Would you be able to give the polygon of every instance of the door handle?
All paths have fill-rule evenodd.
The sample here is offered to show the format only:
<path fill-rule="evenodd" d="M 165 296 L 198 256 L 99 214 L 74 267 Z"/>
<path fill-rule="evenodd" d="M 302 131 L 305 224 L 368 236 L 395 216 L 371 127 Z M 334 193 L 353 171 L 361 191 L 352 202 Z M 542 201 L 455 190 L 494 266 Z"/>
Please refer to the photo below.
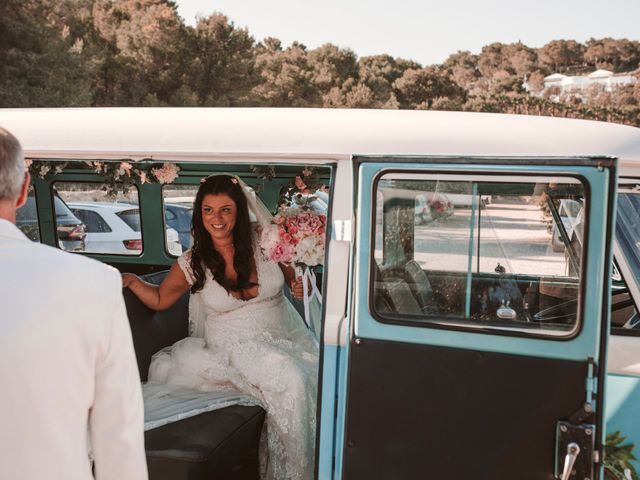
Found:
<path fill-rule="evenodd" d="M 576 442 L 572 442 L 567 445 L 567 452 L 565 458 L 563 472 L 561 476 L 561 480 L 569 480 L 570 476 L 571 476 L 576 459 L 580 452 L 580 448 Z"/>

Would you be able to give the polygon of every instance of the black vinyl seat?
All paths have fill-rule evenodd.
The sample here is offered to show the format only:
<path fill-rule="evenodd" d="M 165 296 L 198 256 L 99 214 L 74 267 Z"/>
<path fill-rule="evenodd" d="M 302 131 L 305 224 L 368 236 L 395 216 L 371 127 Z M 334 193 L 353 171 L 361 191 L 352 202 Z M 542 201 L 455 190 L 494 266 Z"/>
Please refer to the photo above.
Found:
<path fill-rule="evenodd" d="M 150 480 L 255 480 L 259 479 L 258 462 L 258 444 L 266 412 L 259 406 L 231 406 L 221 409 L 201 414 L 150 430 L 145 432 L 145 447 Z M 141 381 L 146 381 L 152 355 L 161 349 L 172 344 L 188 335 L 188 292 L 184 295 L 169 309 L 158 313 L 149 309 L 127 288 L 123 293 L 131 328 Z M 148 282 L 158 284 L 166 276 L 167 271 L 141 277 Z"/>
<path fill-rule="evenodd" d="M 145 432 L 145 444 L 149 477 L 153 480 L 203 480 L 254 480 L 258 478 L 258 445 L 265 412 L 261 407 L 232 406 L 222 409 L 205 413 L 173 423 Z"/>
<path fill-rule="evenodd" d="M 434 303 L 433 292 L 430 282 L 427 275 L 420 265 L 415 260 L 411 260 L 404 265 L 405 274 L 405 278 L 411 290 L 423 313 L 428 314 L 434 314 L 438 313 L 438 309 Z"/>
<path fill-rule="evenodd" d="M 150 363 L 153 355 L 164 347 L 171 345 L 179 340 L 188 336 L 188 314 L 189 292 L 185 293 L 173 306 L 166 310 L 157 312 L 148 308 L 128 289 L 124 289 L 123 294 L 131 329 L 141 382 L 146 382 Z M 160 284 L 168 272 L 164 271 L 140 277 L 149 283 Z"/>
<path fill-rule="evenodd" d="M 408 283 L 402 279 L 396 279 L 385 282 L 385 287 L 389 297 L 393 303 L 394 309 L 394 313 L 406 315 L 420 315 L 423 313 L 421 308 L 414 296 Z"/>
<path fill-rule="evenodd" d="M 375 308 L 378 313 L 387 314 L 398 314 L 421 315 L 422 309 L 415 297 L 409 285 L 403 278 L 399 278 L 395 275 L 386 275 L 387 272 L 383 272 L 379 265 L 374 263 Z"/>

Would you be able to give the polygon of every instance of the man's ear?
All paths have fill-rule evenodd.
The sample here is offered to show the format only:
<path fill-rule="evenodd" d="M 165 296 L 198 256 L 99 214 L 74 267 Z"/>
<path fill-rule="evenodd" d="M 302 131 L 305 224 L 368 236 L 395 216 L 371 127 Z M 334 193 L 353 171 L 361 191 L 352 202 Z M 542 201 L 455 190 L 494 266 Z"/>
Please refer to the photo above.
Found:
<path fill-rule="evenodd" d="M 27 171 L 25 174 L 24 181 L 20 193 L 16 202 L 16 210 L 23 206 L 26 202 L 28 194 L 30 182 L 30 175 Z"/>

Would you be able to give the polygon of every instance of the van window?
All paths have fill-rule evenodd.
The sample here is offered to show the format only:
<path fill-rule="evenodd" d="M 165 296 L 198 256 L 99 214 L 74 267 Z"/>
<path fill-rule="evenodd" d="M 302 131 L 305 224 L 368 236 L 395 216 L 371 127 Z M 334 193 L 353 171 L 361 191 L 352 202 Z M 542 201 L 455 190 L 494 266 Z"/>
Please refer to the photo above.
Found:
<path fill-rule="evenodd" d="M 170 228 L 176 231 L 183 251 L 185 251 L 192 247 L 193 241 L 191 233 L 191 222 L 193 211 L 193 204 L 197 192 L 198 186 L 190 185 L 169 185 L 163 187 L 163 198 L 165 222 L 167 228 Z"/>
<path fill-rule="evenodd" d="M 566 336 L 577 328 L 579 318 L 580 270 L 584 229 L 585 197 L 583 185 L 578 179 L 529 177 L 514 178 L 434 176 L 419 174 L 385 174 L 377 181 L 375 224 L 373 233 L 377 246 L 373 249 L 374 273 L 372 308 L 380 320 L 404 321 L 425 325 L 430 323 L 542 333 L 554 336 Z"/>
<path fill-rule="evenodd" d="M 613 334 L 624 335 L 640 335 L 640 317 L 630 296 L 627 284 L 633 284 L 640 285 L 640 192 L 635 188 L 629 188 L 621 187 L 618 194 L 616 226 L 616 238 L 622 254 L 624 255 L 631 270 L 630 278 L 622 279 L 620 275 L 618 279 L 613 278 L 611 324 Z"/>
<path fill-rule="evenodd" d="M 104 233 L 111 232 L 112 230 L 103 218 L 97 213 L 93 211 L 76 208 L 73 213 L 85 224 L 87 233 Z"/>
<path fill-rule="evenodd" d="M 38 242 L 40 241 L 40 233 L 39 228 L 37 207 L 34 193 L 31 191 L 28 195 L 26 202 L 21 208 L 16 211 L 16 225 L 30 240 Z"/>
<path fill-rule="evenodd" d="M 616 237 L 633 272 L 633 281 L 640 285 L 640 192 L 625 190 L 621 190 L 618 195 L 618 204 L 616 224 Z"/>
<path fill-rule="evenodd" d="M 122 210 L 115 212 L 115 215 L 127 224 L 132 230 L 136 232 L 140 232 L 141 230 L 140 210 L 137 208 L 130 208 L 128 209 Z"/>
<path fill-rule="evenodd" d="M 83 241 L 84 245 L 81 252 L 98 254 L 141 255 L 143 248 L 143 242 L 140 226 L 140 214 L 138 204 L 138 192 L 136 188 L 130 188 L 126 194 L 120 193 L 115 197 L 107 195 L 101 183 L 81 182 L 64 182 L 55 182 L 54 189 L 68 212 L 64 218 L 60 215 L 62 211 L 56 202 L 56 220 L 59 226 L 66 217 L 73 216 L 76 222 L 81 223 L 85 234 Z"/>

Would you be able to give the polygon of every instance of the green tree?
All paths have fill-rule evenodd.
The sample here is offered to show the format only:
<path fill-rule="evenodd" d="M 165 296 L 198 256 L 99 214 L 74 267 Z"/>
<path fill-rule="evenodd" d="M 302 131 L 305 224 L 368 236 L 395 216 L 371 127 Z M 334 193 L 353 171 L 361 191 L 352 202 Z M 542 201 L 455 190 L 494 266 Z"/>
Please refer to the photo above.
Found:
<path fill-rule="evenodd" d="M 332 108 L 370 108 L 381 107 L 375 98 L 373 91 L 366 85 L 351 78 L 344 82 L 341 88 L 337 87 L 333 87 L 330 91 L 323 96 L 323 107 Z"/>
<path fill-rule="evenodd" d="M 342 49 L 329 43 L 308 52 L 308 57 L 309 63 L 314 70 L 313 81 L 322 95 L 328 93 L 332 88 L 337 87 L 341 88 L 348 79 L 358 79 L 358 68 L 357 57 L 353 51 L 349 49 Z"/>
<path fill-rule="evenodd" d="M 585 61 L 594 68 L 605 69 L 616 71 L 634 70 L 640 65 L 640 43 L 630 41 L 626 39 L 617 40 L 607 37 L 608 38 L 596 39 L 592 38 L 586 42 L 586 47 L 584 55 Z"/>
<path fill-rule="evenodd" d="M 574 40 L 554 40 L 541 47 L 538 51 L 538 58 L 541 66 L 548 68 L 550 71 L 560 73 L 565 71 L 570 68 L 582 65 L 584 63 L 585 47 Z"/>
<path fill-rule="evenodd" d="M 521 79 L 533 71 L 538 68 L 538 55 L 535 49 L 530 48 L 520 42 L 505 45 L 503 51 L 507 57 L 509 66 L 513 73 Z"/>
<path fill-rule="evenodd" d="M 165 0 L 122 0 L 115 2 L 108 0 L 94 0 L 92 12 L 95 30 L 103 43 L 104 53 L 98 60 L 99 64 L 97 70 L 103 74 L 104 80 L 98 83 L 97 88 L 104 90 L 98 95 L 107 105 L 114 101 L 119 104 L 138 105 L 169 105 L 176 92 L 184 85 L 184 76 L 189 58 L 188 53 L 187 31 L 178 14 L 175 3 Z M 110 93 L 123 93 L 110 98 Z"/>
<path fill-rule="evenodd" d="M 0 83 L 0 106 L 7 107 L 84 106 L 91 103 L 91 89 L 82 60 L 81 50 L 70 35 L 68 28 L 59 29 L 49 23 L 47 5 L 35 0 L 6 0 L 0 3 Z"/>
<path fill-rule="evenodd" d="M 505 44 L 496 42 L 484 47 L 478 56 L 477 67 L 482 77 L 476 84 L 476 94 L 484 94 L 497 95 L 510 92 L 520 92 L 526 74 L 532 69 L 536 62 L 535 53 L 522 44 Z"/>
<path fill-rule="evenodd" d="M 447 58 L 444 63 L 443 66 L 448 72 L 453 81 L 457 83 L 461 87 L 468 91 L 472 90 L 481 75 L 478 66 L 478 55 L 474 55 L 467 51 L 458 51 Z"/>
<path fill-rule="evenodd" d="M 446 98 L 453 101 L 457 100 L 464 101 L 465 94 L 464 90 L 455 83 L 445 72 L 433 67 L 426 67 L 426 68 L 406 70 L 402 76 L 393 83 L 394 91 L 401 108 L 431 108 L 434 101 L 439 98 Z"/>
<path fill-rule="evenodd" d="M 320 93 L 313 81 L 315 72 L 309 61 L 306 47 L 295 41 L 291 46 L 283 50 L 279 41 L 270 37 L 257 47 L 256 66 L 261 78 L 259 83 L 251 92 L 258 105 L 277 107 L 291 107 L 320 106 L 322 101 Z"/>
<path fill-rule="evenodd" d="M 386 108 L 397 108 L 397 103 L 393 89 L 393 84 L 405 71 L 391 55 L 374 55 L 376 56 L 361 57 L 358 62 L 358 75 L 361 83 L 367 87 L 371 92 L 373 100 L 373 105 Z"/>
<path fill-rule="evenodd" d="M 259 79 L 255 71 L 255 42 L 246 29 L 239 29 L 225 16 L 219 13 L 215 13 L 205 18 L 199 18 L 190 42 L 190 64 L 187 68 L 188 74 L 184 81 L 196 95 L 198 106 L 231 106 L 248 104 L 251 90 L 257 83 Z"/>

